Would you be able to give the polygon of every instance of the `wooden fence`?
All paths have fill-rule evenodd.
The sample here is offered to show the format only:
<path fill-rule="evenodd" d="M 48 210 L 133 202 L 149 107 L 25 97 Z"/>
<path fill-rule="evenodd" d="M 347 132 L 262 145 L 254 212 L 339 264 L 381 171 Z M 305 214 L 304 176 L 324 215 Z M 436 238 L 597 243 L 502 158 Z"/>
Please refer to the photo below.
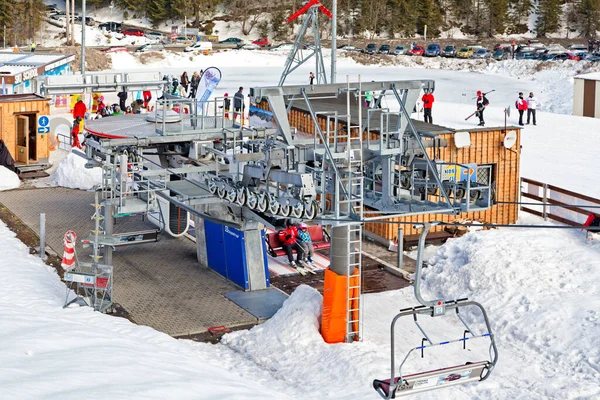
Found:
<path fill-rule="evenodd" d="M 577 226 L 583 225 L 590 213 L 592 213 L 600 215 L 600 200 L 551 185 L 525 178 L 521 178 L 521 203 L 540 203 L 538 204 L 521 205 L 520 210 L 543 217 L 545 219 L 551 219 L 568 225 Z"/>

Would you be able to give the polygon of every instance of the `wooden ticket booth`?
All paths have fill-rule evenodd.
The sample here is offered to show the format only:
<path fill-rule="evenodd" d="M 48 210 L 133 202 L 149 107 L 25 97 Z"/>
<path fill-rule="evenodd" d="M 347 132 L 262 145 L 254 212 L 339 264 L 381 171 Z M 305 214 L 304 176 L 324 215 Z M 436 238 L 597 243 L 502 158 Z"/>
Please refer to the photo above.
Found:
<path fill-rule="evenodd" d="M 0 139 L 3 140 L 14 160 L 17 167 L 42 166 L 48 164 L 49 152 L 49 137 L 50 130 L 48 118 L 42 118 L 49 116 L 50 108 L 47 98 L 34 94 L 14 94 L 12 95 L 0 95 Z"/>

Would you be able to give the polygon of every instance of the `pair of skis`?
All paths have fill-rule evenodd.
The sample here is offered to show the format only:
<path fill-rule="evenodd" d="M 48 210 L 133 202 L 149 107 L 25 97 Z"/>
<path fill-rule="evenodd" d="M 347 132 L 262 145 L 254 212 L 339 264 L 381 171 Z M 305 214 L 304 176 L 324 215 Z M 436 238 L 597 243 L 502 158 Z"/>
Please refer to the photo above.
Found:
<path fill-rule="evenodd" d="M 296 271 L 302 275 L 305 276 L 309 274 L 307 273 L 316 274 L 316 271 L 314 271 L 313 267 L 306 266 L 302 266 L 299 264 L 298 263 L 295 267 Z"/>
<path fill-rule="evenodd" d="M 481 109 L 476 110 L 476 111 L 465 118 L 465 121 L 469 119 L 475 115 L 480 111 L 482 111 L 486 108 L 485 107 L 484 105 Z M 484 96 L 485 96 L 490 93 L 495 92 L 495 88 L 494 90 L 489 91 L 482 94 Z M 474 99 L 478 98 L 476 97 L 472 98 Z"/>

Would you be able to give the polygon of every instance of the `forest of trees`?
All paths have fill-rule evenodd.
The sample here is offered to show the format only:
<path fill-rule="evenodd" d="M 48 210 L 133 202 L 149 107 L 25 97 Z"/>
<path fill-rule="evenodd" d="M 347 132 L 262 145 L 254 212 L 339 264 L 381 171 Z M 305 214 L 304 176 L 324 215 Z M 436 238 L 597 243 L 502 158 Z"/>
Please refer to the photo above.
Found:
<path fill-rule="evenodd" d="M 434 37 L 443 31 L 453 28 L 459 29 L 462 33 L 482 37 L 490 37 L 500 34 L 528 34 L 528 22 L 532 14 L 538 14 L 533 33 L 541 37 L 565 30 L 571 38 L 576 35 L 593 39 L 600 28 L 600 0 L 338 0 L 338 35 L 345 37 L 412 37 L 423 34 L 426 26 L 429 37 Z M 291 26 L 283 21 L 294 11 L 302 6 L 302 0 L 271 0 L 267 2 L 238 0 L 87 0 L 87 7 L 91 12 L 94 8 L 107 7 L 112 3 L 126 11 L 126 18 L 147 16 L 156 28 L 169 26 L 167 21 L 187 17 L 190 27 L 198 27 L 210 35 L 214 26 L 212 20 L 218 13 L 220 19 L 238 25 L 245 34 L 254 32 L 280 40 L 290 39 L 292 32 Z M 45 14 L 44 0 L 0 0 L 0 26 L 5 26 L 7 43 L 14 43 L 13 38 L 18 38 L 20 43 L 30 41 L 38 30 Z M 323 36 L 327 37 L 330 32 L 326 18 L 321 18 Z M 321 0 L 325 6 L 331 7 L 331 0 Z M 76 7 L 80 6 L 81 0 L 76 0 Z"/>
<path fill-rule="evenodd" d="M 445 30 L 456 27 L 466 34 L 488 37 L 500 34 L 523 34 L 528 32 L 528 22 L 531 14 L 537 13 L 538 17 L 533 33 L 541 37 L 557 32 L 562 28 L 585 37 L 594 37 L 600 26 L 600 0 L 338 0 L 339 22 L 338 32 L 345 37 L 365 36 L 371 38 L 378 35 L 409 37 L 423 34 L 426 25 L 430 36 L 434 36 Z M 292 30 L 283 23 L 286 17 L 303 4 L 301 0 L 272 0 L 266 3 L 244 0 L 150 0 L 144 3 L 137 0 L 117 0 L 118 5 L 138 15 L 147 15 L 156 26 L 169 19 L 179 19 L 186 16 L 194 26 L 202 25 L 202 20 L 207 20 L 217 9 L 224 10 L 229 20 L 240 25 L 244 33 L 257 29 L 277 38 L 286 38 Z M 331 7 L 331 0 L 321 0 L 325 6 Z"/>

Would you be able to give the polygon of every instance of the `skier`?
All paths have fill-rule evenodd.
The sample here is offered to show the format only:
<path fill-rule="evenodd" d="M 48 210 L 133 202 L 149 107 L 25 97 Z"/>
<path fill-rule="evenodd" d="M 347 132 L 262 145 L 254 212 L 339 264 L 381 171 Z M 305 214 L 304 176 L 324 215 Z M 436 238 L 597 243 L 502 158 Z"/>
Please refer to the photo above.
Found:
<path fill-rule="evenodd" d="M 78 136 L 80 132 L 80 125 L 83 117 L 77 116 L 74 120 L 71 135 L 72 133 L 72 147 L 75 148 L 82 149 Z"/>
<path fill-rule="evenodd" d="M 519 113 L 519 125 L 522 126 L 524 125 L 523 120 L 523 116 L 524 112 L 528 109 L 527 101 L 523 98 L 523 93 L 519 91 L 519 97 L 515 102 L 515 106 L 517 109 Z"/>
<path fill-rule="evenodd" d="M 430 92 L 426 92 L 422 97 L 423 106 L 424 112 L 424 122 L 432 124 L 432 106 L 434 101 L 434 97 L 432 93 Z"/>
<path fill-rule="evenodd" d="M 117 95 L 119 99 L 119 104 L 121 109 L 125 109 L 126 107 L 126 103 L 128 96 L 128 94 L 126 90 L 120 91 Z"/>
<path fill-rule="evenodd" d="M 304 256 L 304 252 L 301 246 L 296 241 L 298 234 L 296 227 L 289 221 L 287 221 L 286 228 L 279 231 L 278 233 L 278 237 L 287 256 L 291 267 L 296 268 L 301 266 L 300 263 Z M 293 256 L 293 250 L 296 250 L 297 254 L 296 261 L 294 261 Z"/>
<path fill-rule="evenodd" d="M 305 263 L 312 267 L 315 267 L 313 260 L 314 252 L 314 248 L 311 237 L 308 231 L 308 226 L 304 223 L 299 223 L 298 237 L 297 241 L 300 247 L 302 247 L 305 256 L 306 256 Z"/>
<path fill-rule="evenodd" d="M 30 48 L 31 53 L 35 52 L 36 48 L 36 43 L 32 41 Z"/>
<path fill-rule="evenodd" d="M 533 118 L 533 124 L 535 127 L 536 123 L 536 111 L 538 103 L 539 103 L 533 92 L 530 92 L 529 97 L 526 99 L 527 103 L 527 123 L 529 126 L 530 122 L 532 116 Z"/>
<path fill-rule="evenodd" d="M 483 116 L 485 108 L 489 103 L 488 99 L 486 98 L 485 94 L 480 91 L 477 91 L 477 97 L 476 106 L 477 110 L 475 114 L 479 119 L 480 122 L 479 122 L 478 126 L 483 126 L 485 125 L 484 116 Z"/>
<path fill-rule="evenodd" d="M 143 107 L 147 109 L 148 105 L 152 98 L 151 91 L 143 91 Z"/>
<path fill-rule="evenodd" d="M 315 76 L 313 72 L 310 72 L 309 77 L 309 82 L 311 86 L 315 83 L 314 82 Z"/>
<path fill-rule="evenodd" d="M 174 76 L 173 75 L 171 83 L 172 85 L 171 92 L 170 94 L 177 96 L 179 93 L 179 83 L 178 79 Z"/>
<path fill-rule="evenodd" d="M 234 98 L 234 122 L 238 116 L 236 115 L 241 113 L 241 120 L 243 125 L 244 116 L 244 112 L 245 108 L 243 92 L 243 87 L 240 87 L 238 91 L 238 92 L 235 93 Z"/>
<path fill-rule="evenodd" d="M 98 98 L 97 105 L 97 113 L 100 113 L 102 109 L 104 109 L 106 106 L 104 102 L 104 98 L 105 97 L 101 96 Z"/>

